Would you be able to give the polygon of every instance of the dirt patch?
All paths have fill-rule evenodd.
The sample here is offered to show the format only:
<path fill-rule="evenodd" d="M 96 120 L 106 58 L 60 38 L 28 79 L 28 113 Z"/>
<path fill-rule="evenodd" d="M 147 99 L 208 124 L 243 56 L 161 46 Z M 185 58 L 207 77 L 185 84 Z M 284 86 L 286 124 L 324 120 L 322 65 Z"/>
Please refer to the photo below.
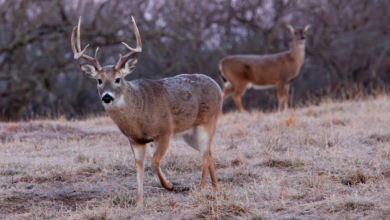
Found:
<path fill-rule="evenodd" d="M 346 202 L 341 202 L 335 205 L 332 211 L 338 212 L 345 211 L 363 211 L 372 210 L 374 207 L 374 203 L 366 201 L 344 201 Z"/>
<path fill-rule="evenodd" d="M 62 209 L 75 211 L 77 207 L 83 207 L 88 201 L 95 200 L 100 200 L 106 195 L 103 195 L 99 192 L 95 191 L 93 192 L 83 191 L 77 192 L 79 191 L 73 190 L 67 191 L 60 188 L 54 191 L 50 192 L 42 192 L 33 190 L 37 188 L 42 188 L 42 185 L 35 187 L 31 187 L 31 185 L 27 185 L 25 189 L 29 189 L 28 191 L 20 192 L 15 192 L 11 195 L 7 196 L 0 200 L 0 213 L 5 214 L 20 214 L 29 212 L 31 208 L 37 204 L 52 204 L 53 208 L 58 210 Z M 52 182 L 45 183 L 54 186 Z"/>
<path fill-rule="evenodd" d="M 84 174 L 88 173 L 89 174 L 98 173 L 102 172 L 102 169 L 100 167 L 96 167 L 88 166 L 87 167 L 83 167 L 78 170 L 78 174 Z"/>

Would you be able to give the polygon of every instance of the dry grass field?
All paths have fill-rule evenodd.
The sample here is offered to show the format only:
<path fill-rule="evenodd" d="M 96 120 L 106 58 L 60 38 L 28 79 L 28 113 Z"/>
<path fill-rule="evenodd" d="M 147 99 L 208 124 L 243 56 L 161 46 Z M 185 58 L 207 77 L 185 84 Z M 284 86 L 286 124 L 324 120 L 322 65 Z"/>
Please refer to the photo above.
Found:
<path fill-rule="evenodd" d="M 390 219 L 390 97 L 382 96 L 376 99 L 341 102 L 326 101 L 318 105 L 276 113 L 253 112 L 249 114 L 234 112 L 226 114 L 219 119 L 217 131 L 213 142 L 213 155 L 215 159 L 217 175 L 221 190 L 213 193 L 210 182 L 204 191 L 199 192 L 201 156 L 182 141 L 180 137 L 173 137 L 168 151 L 162 161 L 162 168 L 169 180 L 181 186 L 188 186 L 190 190 L 170 192 L 162 188 L 154 170 L 150 168 L 152 146 L 149 146 L 148 162 L 144 180 L 144 209 L 137 209 L 134 204 L 136 184 L 136 171 L 133 155 L 128 142 L 108 116 L 92 118 L 80 121 L 52 120 L 39 120 L 16 123 L 0 123 L 0 219 L 7 219 L 225 219 Z"/>

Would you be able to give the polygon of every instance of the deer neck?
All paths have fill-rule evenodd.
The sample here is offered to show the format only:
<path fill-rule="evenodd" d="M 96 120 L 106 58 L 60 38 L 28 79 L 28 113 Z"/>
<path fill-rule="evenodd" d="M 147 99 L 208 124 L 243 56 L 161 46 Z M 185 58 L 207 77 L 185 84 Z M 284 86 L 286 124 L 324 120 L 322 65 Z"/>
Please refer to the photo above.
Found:
<path fill-rule="evenodd" d="M 116 116 L 120 116 L 119 117 L 124 114 L 128 115 L 132 115 L 137 112 L 138 109 L 142 106 L 142 102 L 143 102 L 139 94 L 140 94 L 140 90 L 139 90 L 138 86 L 130 82 L 126 82 L 123 94 L 122 94 L 117 98 L 117 102 L 114 103 L 110 105 L 105 105 L 104 107 L 105 109 L 110 115 L 113 120 Z"/>
<path fill-rule="evenodd" d="M 125 90 L 121 96 L 123 100 L 122 106 L 114 108 L 105 108 L 108 113 L 110 117 L 117 125 L 120 130 L 125 136 L 133 138 L 142 138 L 144 134 L 142 129 L 140 129 L 141 124 L 139 120 L 141 119 L 145 120 L 145 118 L 149 115 L 145 114 L 148 108 L 147 104 L 144 100 L 145 94 L 142 90 L 137 83 L 130 82 L 126 82 L 127 84 Z"/>
<path fill-rule="evenodd" d="M 294 40 L 293 43 L 290 53 L 290 55 L 294 58 L 297 63 L 297 64 L 302 65 L 303 61 L 304 61 L 305 53 L 305 44 L 299 43 L 299 41 L 298 40 Z"/>

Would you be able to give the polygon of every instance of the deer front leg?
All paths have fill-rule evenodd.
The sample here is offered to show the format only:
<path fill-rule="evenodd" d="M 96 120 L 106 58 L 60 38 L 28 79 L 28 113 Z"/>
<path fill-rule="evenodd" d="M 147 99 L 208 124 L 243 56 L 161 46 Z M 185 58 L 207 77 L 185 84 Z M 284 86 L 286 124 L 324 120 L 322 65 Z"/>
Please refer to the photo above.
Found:
<path fill-rule="evenodd" d="M 283 101 L 288 102 L 285 100 L 286 96 L 285 98 L 286 92 L 286 86 L 287 88 L 287 93 L 288 91 L 288 84 L 285 84 L 284 82 L 280 82 L 276 85 L 278 100 L 278 111 L 282 111 L 283 109 Z"/>
<path fill-rule="evenodd" d="M 228 96 L 232 94 L 234 91 L 234 89 L 232 85 L 228 82 L 229 83 L 225 83 L 225 84 L 222 91 L 223 100 Z"/>
<path fill-rule="evenodd" d="M 229 82 L 225 83 L 225 84 L 222 91 L 222 100 L 223 100 L 234 92 L 234 87 L 233 89 L 232 85 Z M 222 116 L 223 114 L 222 109 L 221 107 L 221 112 L 220 110 L 219 116 Z"/>
<path fill-rule="evenodd" d="M 156 146 L 152 161 L 152 167 L 155 168 L 161 183 L 164 188 L 168 190 L 173 190 L 173 184 L 168 181 L 167 181 L 160 168 L 160 162 L 162 158 L 165 154 L 168 148 L 171 134 L 165 134 L 167 135 L 162 135 L 157 138 L 158 142 L 158 145 Z"/>
<path fill-rule="evenodd" d="M 130 142 L 134 155 L 137 172 L 137 186 L 136 201 L 137 205 L 142 206 L 143 204 L 143 181 L 144 169 L 146 153 L 146 146 L 142 144 L 138 144 L 131 141 Z"/>
<path fill-rule="evenodd" d="M 241 102 L 241 98 L 243 94 L 241 93 L 239 93 L 235 92 L 232 98 L 236 105 L 240 110 L 243 113 L 247 113 L 247 112 L 243 106 Z"/>
<path fill-rule="evenodd" d="M 247 82 L 242 82 L 244 83 L 236 84 L 234 87 L 234 93 L 232 97 L 232 98 L 236 105 L 240 110 L 243 113 L 247 113 L 247 112 L 243 106 L 241 100 L 241 98 L 244 94 L 248 84 Z"/>

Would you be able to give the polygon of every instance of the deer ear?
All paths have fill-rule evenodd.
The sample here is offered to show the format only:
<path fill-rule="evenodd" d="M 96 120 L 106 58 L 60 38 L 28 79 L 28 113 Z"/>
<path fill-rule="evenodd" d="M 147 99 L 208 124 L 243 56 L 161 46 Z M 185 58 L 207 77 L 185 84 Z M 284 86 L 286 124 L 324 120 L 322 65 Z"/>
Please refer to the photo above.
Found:
<path fill-rule="evenodd" d="M 306 25 L 305 29 L 304 27 L 304 32 L 307 32 L 311 27 L 311 25 Z"/>
<path fill-rule="evenodd" d="M 286 25 L 288 29 L 289 29 L 291 33 L 293 33 L 295 29 L 289 24 Z"/>
<path fill-rule="evenodd" d="M 133 56 L 135 57 L 130 58 L 120 70 L 120 72 L 124 75 L 130 74 L 135 68 L 138 61 L 138 57 L 137 56 Z"/>
<path fill-rule="evenodd" d="M 92 65 L 88 64 L 81 64 L 80 67 L 84 74 L 88 77 L 92 78 L 96 78 L 98 74 L 96 67 Z"/>

